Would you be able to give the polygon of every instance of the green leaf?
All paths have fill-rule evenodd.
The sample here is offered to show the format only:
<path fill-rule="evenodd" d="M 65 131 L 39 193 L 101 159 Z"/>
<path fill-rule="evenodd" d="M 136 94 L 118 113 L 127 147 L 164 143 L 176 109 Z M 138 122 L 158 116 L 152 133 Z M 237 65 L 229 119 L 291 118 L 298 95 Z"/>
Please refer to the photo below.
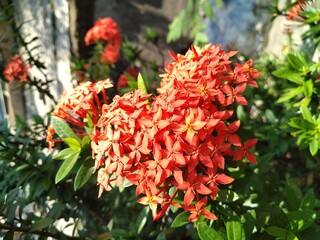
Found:
<path fill-rule="evenodd" d="M 186 17 L 186 13 L 184 9 L 182 9 L 179 14 L 180 15 L 176 16 L 169 26 L 169 29 L 168 34 L 166 39 L 167 43 L 169 43 L 178 39 L 182 37 L 183 33 L 183 27 L 184 25 L 187 21 Z"/>
<path fill-rule="evenodd" d="M 81 148 L 85 149 L 89 149 L 90 147 L 90 145 L 91 141 L 89 136 L 86 136 L 82 139 L 81 144 Z"/>
<path fill-rule="evenodd" d="M 316 155 L 319 149 L 319 142 L 317 138 L 315 137 L 313 137 L 313 138 L 309 145 L 309 150 L 311 155 L 314 156 Z"/>
<path fill-rule="evenodd" d="M 305 210 L 301 210 L 290 212 L 288 213 L 290 229 L 295 233 L 300 232 L 310 227 L 314 222 L 316 218 L 316 214 L 313 210 L 307 209 L 303 209 Z"/>
<path fill-rule="evenodd" d="M 314 123 L 312 116 L 312 115 L 307 106 L 301 106 L 300 108 L 303 118 L 308 121 L 312 123 L 313 121 Z"/>
<path fill-rule="evenodd" d="M 30 231 L 32 232 L 36 231 L 41 230 L 51 225 L 54 221 L 53 219 L 49 218 L 45 218 L 41 219 L 35 222 L 31 227 Z"/>
<path fill-rule="evenodd" d="M 293 98 L 302 93 L 303 93 L 303 88 L 300 86 L 296 88 L 289 88 L 283 95 L 282 93 L 282 97 L 280 97 L 277 101 L 277 103 L 281 103 L 286 102 L 292 98 Z"/>
<path fill-rule="evenodd" d="M 80 143 L 77 139 L 71 138 L 66 138 L 64 139 L 65 143 L 67 143 L 71 149 L 80 150 L 81 150 L 81 141 Z"/>
<path fill-rule="evenodd" d="M 245 233 L 245 239 L 250 239 L 254 228 L 256 225 L 256 214 L 255 210 L 249 210 L 241 217 L 241 221 L 243 224 L 244 229 Z"/>
<path fill-rule="evenodd" d="M 213 17 L 213 12 L 211 2 L 208 1 L 208 0 L 204 0 L 206 1 L 203 1 L 203 10 L 207 18 L 208 17 L 210 19 L 214 18 Z"/>
<path fill-rule="evenodd" d="M 92 162 L 93 162 L 91 157 L 88 157 L 80 167 L 76 175 L 74 183 L 74 190 L 76 191 L 86 184 L 87 183 L 93 174 L 94 166 L 92 166 Z"/>
<path fill-rule="evenodd" d="M 161 232 L 157 235 L 156 240 L 166 240 L 166 236 L 164 232 Z"/>
<path fill-rule="evenodd" d="M 282 237 L 288 239 L 293 239 L 291 240 L 295 239 L 298 240 L 298 238 L 296 238 L 294 234 L 286 229 L 275 226 L 271 226 L 266 229 L 266 232 L 270 235 L 276 237 Z M 290 236 L 294 238 L 289 238 L 287 237 L 291 237 Z"/>
<path fill-rule="evenodd" d="M 245 234 L 243 226 L 240 221 L 236 221 L 236 220 L 234 221 L 228 221 L 226 224 L 226 228 L 227 232 L 228 240 L 245 240 Z"/>
<path fill-rule="evenodd" d="M 300 54 L 297 56 L 289 53 L 286 57 L 287 57 L 288 62 L 291 67 L 299 71 L 303 71 L 305 66 L 305 64 L 303 60 L 302 60 L 303 58 L 301 54 Z"/>
<path fill-rule="evenodd" d="M 304 82 L 303 84 L 303 88 L 304 94 L 307 98 L 311 98 L 313 94 L 313 88 L 314 90 L 313 81 L 311 79 L 309 80 Z"/>
<path fill-rule="evenodd" d="M 148 93 L 147 90 L 146 85 L 143 78 L 141 74 L 139 73 L 137 78 L 138 88 L 142 90 L 143 92 L 147 94 Z"/>
<path fill-rule="evenodd" d="M 239 196 L 234 191 L 227 189 L 223 189 L 219 190 L 216 200 L 221 202 L 228 203 L 237 201 L 239 198 Z"/>
<path fill-rule="evenodd" d="M 65 148 L 67 149 L 64 149 L 57 153 L 53 158 L 56 159 L 63 160 L 67 159 L 71 157 L 79 152 L 79 150 L 70 148 Z"/>
<path fill-rule="evenodd" d="M 144 208 L 140 213 L 136 221 L 136 225 L 137 233 L 140 234 L 144 227 L 147 221 L 149 214 L 150 209 L 148 205 L 147 207 Z"/>
<path fill-rule="evenodd" d="M 304 196 L 302 200 L 300 205 L 300 209 L 304 210 L 307 209 L 313 210 L 315 206 L 316 202 L 316 198 L 313 190 L 311 188 Z"/>
<path fill-rule="evenodd" d="M 59 137 L 63 140 L 67 138 L 72 138 L 76 139 L 79 143 L 81 142 L 80 138 L 76 135 L 64 120 L 60 119 L 60 118 L 55 116 L 51 116 L 51 122 L 55 131 Z"/>
<path fill-rule="evenodd" d="M 67 159 L 66 159 L 60 167 L 57 173 L 55 178 L 55 182 L 56 184 L 66 177 L 70 172 L 76 163 L 80 154 L 80 152 L 78 152 L 73 155 L 72 155 Z"/>
<path fill-rule="evenodd" d="M 286 79 L 299 85 L 302 85 L 304 81 L 304 78 L 301 73 L 298 73 L 291 70 L 287 68 L 281 68 L 283 69 L 279 69 L 272 72 L 273 75 L 279 78 L 281 78 Z"/>
<path fill-rule="evenodd" d="M 188 221 L 190 214 L 190 213 L 184 211 L 184 212 L 181 213 L 176 216 L 176 217 L 173 221 L 171 225 L 172 228 L 177 228 L 182 226 L 190 222 Z"/>
<path fill-rule="evenodd" d="M 297 210 L 300 206 L 300 201 L 302 198 L 302 194 L 300 189 L 296 186 L 292 180 L 290 180 L 289 182 L 288 180 L 285 191 L 287 200 L 288 201 L 289 209 L 292 210 Z"/>
<path fill-rule="evenodd" d="M 223 238 L 216 230 L 209 226 L 204 222 L 199 222 L 197 225 L 197 231 L 199 236 L 201 240 L 224 240 Z"/>
<path fill-rule="evenodd" d="M 271 123 L 274 123 L 276 120 L 276 118 L 272 110 L 268 109 L 265 111 L 265 112 L 267 120 Z"/>

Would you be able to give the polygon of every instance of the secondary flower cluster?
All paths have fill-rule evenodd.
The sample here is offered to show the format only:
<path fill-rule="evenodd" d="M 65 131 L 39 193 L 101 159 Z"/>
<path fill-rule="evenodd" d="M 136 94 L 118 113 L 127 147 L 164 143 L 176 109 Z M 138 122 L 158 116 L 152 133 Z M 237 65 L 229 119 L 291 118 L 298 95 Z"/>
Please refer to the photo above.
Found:
<path fill-rule="evenodd" d="M 102 108 L 102 114 L 95 126 L 92 136 L 92 152 L 98 174 L 99 196 L 105 191 L 111 190 L 113 186 L 120 186 L 126 179 L 136 186 L 136 195 L 143 195 L 137 202 L 151 206 L 153 218 L 157 219 L 163 216 L 170 205 L 181 207 L 186 211 L 191 213 L 188 221 L 196 221 L 200 215 L 212 220 L 217 219 L 215 215 L 206 209 L 208 198 L 215 200 L 220 184 L 230 184 L 234 179 L 223 173 L 226 158 L 237 160 L 245 158 L 256 164 L 256 157 L 249 151 L 256 143 L 258 139 L 253 139 L 243 142 L 237 132 L 241 121 L 228 122 L 233 114 L 232 105 L 236 103 L 242 105 L 248 104 L 242 94 L 248 84 L 257 88 L 255 79 L 260 73 L 252 67 L 251 59 L 244 64 L 231 63 L 230 57 L 237 53 L 234 51 L 227 53 L 218 46 L 208 45 L 202 48 L 193 47 L 184 55 L 172 55 L 174 62 L 166 64 L 166 73 L 162 75 L 161 86 L 158 90 L 158 96 L 152 98 L 140 90 L 120 96 L 115 97 L 110 105 L 105 104 Z M 184 198 L 183 204 L 176 201 L 177 196 Z"/>
<path fill-rule="evenodd" d="M 288 10 L 286 18 L 289 20 L 291 20 L 303 22 L 306 20 L 306 17 L 302 15 L 302 12 L 306 10 L 306 8 L 314 1 L 308 0 L 299 0 L 289 9 Z"/>
<path fill-rule="evenodd" d="M 93 124 L 96 124 L 102 111 L 102 105 L 108 101 L 106 90 L 113 87 L 112 82 L 108 79 L 102 80 L 95 83 L 90 82 L 86 82 L 82 83 L 75 88 L 70 92 L 64 94 L 55 107 L 51 115 L 58 117 L 66 121 L 72 128 L 75 133 L 81 138 L 87 135 L 85 128 L 85 119 L 90 118 Z M 62 141 L 63 140 L 55 138 L 55 131 L 52 125 L 50 125 L 47 130 L 47 141 L 51 150 L 54 146 L 55 142 Z"/>
<path fill-rule="evenodd" d="M 87 33 L 85 37 L 85 42 L 87 46 L 96 43 L 100 41 L 104 42 L 104 50 L 102 54 L 100 59 L 102 63 L 107 64 L 114 63 L 118 61 L 120 56 L 120 48 L 122 40 L 121 37 L 120 30 L 116 22 L 111 18 L 103 18 L 98 20 L 95 24 Z"/>
<path fill-rule="evenodd" d="M 14 82 L 12 81 L 17 80 L 21 82 L 27 82 L 28 80 L 28 68 L 24 63 L 22 59 L 19 54 L 15 54 L 10 60 L 8 64 L 6 65 L 3 73 L 5 78 L 10 82 L 8 83 Z"/>

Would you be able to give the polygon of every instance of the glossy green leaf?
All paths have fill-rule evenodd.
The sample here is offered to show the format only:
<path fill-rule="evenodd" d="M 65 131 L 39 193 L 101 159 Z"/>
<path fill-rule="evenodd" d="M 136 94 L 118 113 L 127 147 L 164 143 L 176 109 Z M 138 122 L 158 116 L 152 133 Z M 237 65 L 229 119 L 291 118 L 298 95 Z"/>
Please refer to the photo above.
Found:
<path fill-rule="evenodd" d="M 66 122 L 58 117 L 54 116 L 51 116 L 51 122 L 55 131 L 60 138 L 64 140 L 64 139 L 68 138 L 72 138 L 76 139 L 79 143 L 81 142 L 79 137 L 75 134 Z"/>
<path fill-rule="evenodd" d="M 75 191 L 79 189 L 87 183 L 91 177 L 92 177 L 94 168 L 93 163 L 93 161 L 91 157 L 88 157 L 80 167 L 76 175 L 74 183 L 74 189 Z"/>
<path fill-rule="evenodd" d="M 312 114 L 311 113 L 309 109 L 307 109 L 309 108 L 305 106 L 301 106 L 300 108 L 302 115 L 304 119 L 310 122 L 313 122 Z"/>
<path fill-rule="evenodd" d="M 137 233 L 140 234 L 144 227 L 147 222 L 147 221 L 149 214 L 150 210 L 149 206 L 147 206 L 144 208 L 143 209 L 138 216 L 137 220 L 136 221 L 136 225 Z"/>
<path fill-rule="evenodd" d="M 176 216 L 176 217 L 173 221 L 171 225 L 172 228 L 177 228 L 182 226 L 190 222 L 188 221 L 190 214 L 190 213 L 184 211 L 184 212 L 181 213 Z"/>
<path fill-rule="evenodd" d="M 53 219 L 49 218 L 44 218 L 42 219 L 41 219 L 37 221 L 31 226 L 31 230 L 29 231 L 33 232 L 36 231 L 41 230 L 51 225 L 54 221 Z"/>
<path fill-rule="evenodd" d="M 305 60 L 304 62 L 302 55 L 297 53 L 297 55 L 291 54 L 290 53 L 286 55 L 288 62 L 290 66 L 296 70 L 301 71 L 302 71 L 305 66 L 306 68 L 305 64 Z"/>
<path fill-rule="evenodd" d="M 288 214 L 289 220 L 290 222 L 289 223 L 291 231 L 295 233 L 300 232 L 306 229 L 311 226 L 314 222 L 316 217 L 316 213 L 312 210 L 308 209 L 303 209 L 305 210 L 301 210 L 290 212 Z"/>
<path fill-rule="evenodd" d="M 147 90 L 147 88 L 144 80 L 141 74 L 139 73 L 137 78 L 138 88 L 142 90 L 144 93 L 148 93 Z"/>
<path fill-rule="evenodd" d="M 70 148 L 65 148 L 67 149 L 64 149 L 57 153 L 54 157 L 54 159 L 63 160 L 67 159 L 76 154 L 80 151 L 79 150 Z"/>
<path fill-rule="evenodd" d="M 199 236 L 201 240 L 224 240 L 222 236 L 213 228 L 209 226 L 204 222 L 200 222 L 196 225 L 197 227 L 198 236 Z"/>
<path fill-rule="evenodd" d="M 71 138 L 66 138 L 64 139 L 65 143 L 67 143 L 71 149 L 81 150 L 81 141 L 80 143 L 77 139 Z"/>
<path fill-rule="evenodd" d="M 314 156 L 318 153 L 319 147 L 319 142 L 317 138 L 315 137 L 313 137 L 313 138 L 309 145 L 309 150 L 312 156 Z"/>
<path fill-rule="evenodd" d="M 304 81 L 304 78 L 301 73 L 298 73 L 291 70 L 287 68 L 280 68 L 280 69 L 273 71 L 272 74 L 277 77 L 280 78 L 286 79 L 290 81 L 299 85 L 302 85 Z"/>
<path fill-rule="evenodd" d="M 76 163 L 80 154 L 80 152 L 77 152 L 69 157 L 68 159 L 64 160 L 64 161 L 60 167 L 57 173 L 55 178 L 55 182 L 56 184 L 66 177 L 70 172 Z"/>
<path fill-rule="evenodd" d="M 227 221 L 226 226 L 228 240 L 245 240 L 245 232 L 243 226 L 240 221 L 233 220 L 235 221 Z"/>
<path fill-rule="evenodd" d="M 275 226 L 271 226 L 271 227 L 266 228 L 266 232 L 270 235 L 276 237 L 284 237 L 286 239 L 290 239 L 294 240 L 293 239 L 297 240 L 299 239 L 294 237 L 296 236 L 291 232 L 286 229 Z M 291 237 L 290 236 L 294 238 L 289 238 L 287 237 Z"/>
<path fill-rule="evenodd" d="M 307 98 L 311 98 L 313 94 L 313 88 L 314 90 L 313 81 L 311 79 L 309 80 L 304 82 L 303 84 L 303 88 L 304 94 Z"/>
<path fill-rule="evenodd" d="M 313 210 L 315 206 L 316 202 L 316 197 L 313 190 L 309 190 L 304 196 L 302 200 L 300 205 L 300 209 L 305 210 L 303 209 L 308 209 Z"/>
<path fill-rule="evenodd" d="M 277 101 L 277 103 L 281 103 L 286 102 L 291 99 L 298 96 L 298 95 L 303 93 L 303 88 L 300 86 L 296 88 L 292 88 L 286 89 L 288 90 L 284 93 L 282 95 Z"/>

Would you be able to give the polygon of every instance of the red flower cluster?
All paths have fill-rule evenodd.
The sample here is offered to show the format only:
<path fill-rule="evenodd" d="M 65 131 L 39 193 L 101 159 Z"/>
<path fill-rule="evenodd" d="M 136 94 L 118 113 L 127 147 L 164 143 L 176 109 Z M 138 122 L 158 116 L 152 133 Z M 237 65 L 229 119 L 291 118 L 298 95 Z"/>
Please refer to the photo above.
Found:
<path fill-rule="evenodd" d="M 6 65 L 3 73 L 5 78 L 11 83 L 12 81 L 17 80 L 21 82 L 25 82 L 28 81 L 28 68 L 24 63 L 22 59 L 19 54 L 15 54 L 10 60 L 8 64 Z"/>
<path fill-rule="evenodd" d="M 108 102 L 108 97 L 106 91 L 106 89 L 113 87 L 112 82 L 108 79 L 102 80 L 95 83 L 90 82 L 86 82 L 81 84 L 75 88 L 69 93 L 65 94 L 59 101 L 50 115 L 58 117 L 66 121 L 73 129 L 78 136 L 82 138 L 87 135 L 84 127 L 85 127 L 84 119 L 90 117 L 93 123 L 93 124 L 97 123 L 100 115 L 102 111 L 102 104 Z M 54 139 L 55 131 L 52 125 L 50 125 L 47 130 L 47 142 L 49 142 L 49 148 L 52 149 L 56 141 L 62 141 L 59 139 Z"/>
<path fill-rule="evenodd" d="M 182 208 L 191 213 L 188 221 L 194 222 L 202 215 L 209 219 L 215 220 L 216 216 L 205 208 L 207 204 L 208 197 L 215 201 L 220 184 L 230 184 L 234 179 L 223 173 L 226 157 L 236 161 L 245 158 L 256 164 L 256 158 L 249 150 L 256 144 L 257 139 L 252 139 L 243 143 L 237 132 L 241 121 L 228 122 L 233 113 L 232 106 L 234 102 L 241 105 L 248 104 L 242 94 L 248 84 L 257 88 L 255 80 L 260 73 L 253 68 L 251 59 L 244 64 L 232 64 L 230 57 L 236 54 L 235 51 L 227 53 L 218 46 L 208 45 L 202 48 L 193 47 L 184 55 L 172 55 L 174 62 L 166 64 L 166 73 L 162 75 L 161 86 L 158 90 L 159 95 L 150 100 L 150 95 L 144 94 L 139 90 L 114 99 L 113 103 L 109 105 L 103 105 L 103 112 L 93 131 L 92 140 L 92 149 L 95 162 L 95 168 L 98 172 L 99 197 L 104 190 L 109 191 L 114 186 L 119 186 L 126 179 L 136 186 L 136 195 L 143 195 L 137 202 L 150 206 L 155 220 L 163 216 L 170 205 Z M 175 200 L 178 195 L 184 197 L 184 204 L 178 204 Z"/>
<path fill-rule="evenodd" d="M 119 89 L 123 88 L 128 87 L 128 80 L 127 75 L 128 75 L 134 79 L 136 79 L 138 75 L 138 72 L 136 68 L 128 68 L 119 78 L 117 84 L 117 89 Z"/>
<path fill-rule="evenodd" d="M 289 20 L 291 20 L 303 22 L 305 21 L 306 17 L 301 14 L 301 12 L 305 11 L 306 8 L 308 4 L 309 0 L 298 0 L 298 2 L 289 9 L 288 10 L 286 18 Z"/>
<path fill-rule="evenodd" d="M 116 22 L 111 18 L 104 18 L 98 20 L 95 24 L 87 33 L 85 37 L 85 41 L 86 45 L 94 44 L 101 40 L 107 43 L 106 44 L 104 51 L 101 56 L 101 62 L 105 64 L 114 63 L 118 61 L 120 54 L 120 48 L 122 40 L 121 37 L 119 28 Z"/>

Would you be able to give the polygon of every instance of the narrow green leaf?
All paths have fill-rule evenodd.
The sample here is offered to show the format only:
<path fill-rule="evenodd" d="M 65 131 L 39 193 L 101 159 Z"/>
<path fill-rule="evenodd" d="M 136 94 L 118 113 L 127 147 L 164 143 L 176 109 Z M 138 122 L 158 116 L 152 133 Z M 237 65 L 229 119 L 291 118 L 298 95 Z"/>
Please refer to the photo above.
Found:
<path fill-rule="evenodd" d="M 75 134 L 65 121 L 61 119 L 60 118 L 55 116 L 51 116 L 51 122 L 55 131 L 59 137 L 63 140 L 67 138 L 73 138 L 77 140 L 79 142 L 81 142 L 79 137 Z"/>
<path fill-rule="evenodd" d="M 80 143 L 77 139 L 71 138 L 66 138 L 64 139 L 65 143 L 67 143 L 71 149 L 80 150 L 81 150 L 81 141 Z"/>
<path fill-rule="evenodd" d="M 197 225 L 197 231 L 199 236 L 201 240 L 224 240 L 222 236 L 213 228 L 209 226 L 204 222 L 199 222 Z"/>
<path fill-rule="evenodd" d="M 53 157 L 54 159 L 63 160 L 70 158 L 71 156 L 76 154 L 80 151 L 79 150 L 70 148 L 65 148 L 67 149 L 64 149 L 59 152 Z"/>
<path fill-rule="evenodd" d="M 301 202 L 300 207 L 302 210 L 307 209 L 313 210 L 315 206 L 316 202 L 316 198 L 313 190 L 310 189 L 304 196 Z"/>
<path fill-rule="evenodd" d="M 89 149 L 90 147 L 90 143 L 91 141 L 89 136 L 85 136 L 82 140 L 81 144 L 81 148 L 85 149 Z"/>
<path fill-rule="evenodd" d="M 227 232 L 228 240 L 245 240 L 245 234 L 243 226 L 240 221 L 228 221 L 226 224 L 226 228 Z"/>
<path fill-rule="evenodd" d="M 211 1 L 209 2 L 208 0 L 204 0 L 206 1 L 203 1 L 203 9 L 205 13 L 206 17 L 208 17 L 210 19 L 214 18 L 213 17 L 213 12 L 212 8 Z"/>
<path fill-rule="evenodd" d="M 308 121 L 312 123 L 313 121 L 312 115 L 309 109 L 307 109 L 309 108 L 305 106 L 301 106 L 300 108 L 303 118 Z"/>
<path fill-rule="evenodd" d="M 69 157 L 71 158 L 66 159 L 60 167 L 57 173 L 55 178 L 55 182 L 56 184 L 66 177 L 70 172 L 76 163 L 80 154 L 80 152 L 77 153 L 73 155 Z"/>
<path fill-rule="evenodd" d="M 183 8 L 183 10 L 181 10 L 178 16 L 176 16 L 169 26 L 169 29 L 168 34 L 166 40 L 167 43 L 169 43 L 178 39 L 182 37 L 183 30 L 183 26 L 186 22 L 187 21 L 186 16 L 186 12 Z"/>
<path fill-rule="evenodd" d="M 140 213 L 137 219 L 136 224 L 137 229 L 137 233 L 140 234 L 144 227 L 147 221 L 149 214 L 150 209 L 148 205 L 147 207 L 144 208 Z"/>
<path fill-rule="evenodd" d="M 41 230 L 51 225 L 54 221 L 53 219 L 49 218 L 43 218 L 45 219 L 41 219 L 35 222 L 32 226 L 30 231 L 32 232 L 36 231 Z"/>
<path fill-rule="evenodd" d="M 190 222 L 188 221 L 190 214 L 190 213 L 184 211 L 184 212 L 181 213 L 176 216 L 176 217 L 173 221 L 171 225 L 172 228 L 177 228 L 182 226 Z"/>
<path fill-rule="evenodd" d="M 290 221 L 290 229 L 295 233 L 300 232 L 310 227 L 314 222 L 316 217 L 316 213 L 312 210 L 308 209 L 303 209 L 305 210 L 300 210 L 287 213 Z"/>
<path fill-rule="evenodd" d="M 310 143 L 309 145 L 309 149 L 312 156 L 315 156 L 317 153 L 319 149 L 319 144 L 318 146 L 319 142 L 318 140 L 315 136 Z"/>
<path fill-rule="evenodd" d="M 275 226 L 271 226 L 267 228 L 266 231 L 269 235 L 276 237 L 286 237 L 288 235 L 289 231 L 286 229 Z"/>
<path fill-rule="evenodd" d="M 300 94 L 303 93 L 303 88 L 300 86 L 296 88 L 289 88 L 286 92 L 282 94 L 282 98 L 281 96 L 277 101 L 277 103 L 281 103 L 286 102 L 292 98 L 296 97 Z"/>
<path fill-rule="evenodd" d="M 267 120 L 271 123 L 274 123 L 276 120 L 276 118 L 272 110 L 268 109 L 265 111 L 265 112 Z"/>
<path fill-rule="evenodd" d="M 141 74 L 139 73 L 137 78 L 138 88 L 142 90 L 144 93 L 148 93 L 147 90 L 145 82 Z"/>
<path fill-rule="evenodd" d="M 85 160 L 85 161 L 81 166 L 78 171 L 75 178 L 74 185 L 74 189 L 75 191 L 79 189 L 87 183 L 93 174 L 94 166 L 92 166 L 93 161 L 92 161 L 91 157 L 90 157 Z"/>
<path fill-rule="evenodd" d="M 255 210 L 249 210 L 242 216 L 241 221 L 243 224 L 244 229 L 245 233 L 245 239 L 250 239 L 254 228 L 256 225 L 257 220 L 256 219 L 256 214 Z"/>
<path fill-rule="evenodd" d="M 311 79 L 309 80 L 304 82 L 303 84 L 303 88 L 304 94 L 307 98 L 311 98 L 313 94 L 313 88 L 314 90 L 313 81 Z"/>
<path fill-rule="evenodd" d="M 304 66 L 304 62 L 299 58 L 300 56 L 302 58 L 301 54 L 298 58 L 298 56 L 288 53 L 290 54 L 287 54 L 287 59 L 291 67 L 299 71 L 302 71 Z"/>
<path fill-rule="evenodd" d="M 277 70 L 276 70 L 272 72 L 273 75 L 279 78 L 281 78 L 286 79 L 299 85 L 302 85 L 304 81 L 304 78 L 301 73 L 298 73 L 291 70 L 287 68 L 282 68 Z"/>

